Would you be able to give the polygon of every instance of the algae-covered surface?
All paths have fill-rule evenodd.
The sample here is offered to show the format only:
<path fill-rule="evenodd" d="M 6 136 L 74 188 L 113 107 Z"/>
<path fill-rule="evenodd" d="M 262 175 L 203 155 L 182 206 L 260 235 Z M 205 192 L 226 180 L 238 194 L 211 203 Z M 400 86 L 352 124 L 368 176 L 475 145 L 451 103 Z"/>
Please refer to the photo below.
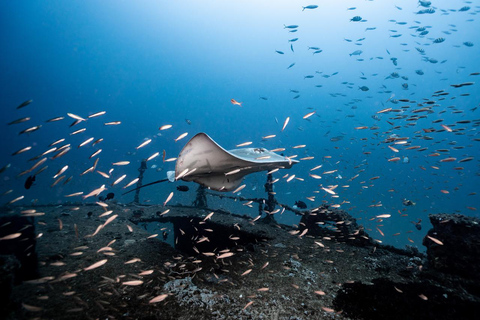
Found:
<path fill-rule="evenodd" d="M 424 272 L 425 257 L 417 252 L 383 247 L 373 243 L 363 246 L 338 241 L 332 236 L 312 236 L 290 227 L 230 214 L 226 212 L 177 207 L 122 205 L 111 202 L 108 207 L 67 205 L 30 208 L 17 208 L 13 211 L 45 213 L 34 218 L 33 224 L 37 235 L 38 277 L 14 286 L 6 318 L 11 319 L 273 319 L 325 319 L 382 318 L 391 313 L 391 319 L 411 318 L 412 314 L 426 315 L 418 310 L 433 312 L 440 304 L 449 304 L 442 294 L 466 303 L 467 309 L 479 301 L 472 296 L 444 285 L 434 271 Z M 170 229 L 160 228 L 157 234 L 147 230 L 156 222 L 170 221 L 173 225 Z M 375 300 L 390 300 L 390 309 L 375 311 Z M 163 241 L 163 230 L 174 234 L 174 247 Z M 381 303 L 388 309 L 389 303 Z"/>

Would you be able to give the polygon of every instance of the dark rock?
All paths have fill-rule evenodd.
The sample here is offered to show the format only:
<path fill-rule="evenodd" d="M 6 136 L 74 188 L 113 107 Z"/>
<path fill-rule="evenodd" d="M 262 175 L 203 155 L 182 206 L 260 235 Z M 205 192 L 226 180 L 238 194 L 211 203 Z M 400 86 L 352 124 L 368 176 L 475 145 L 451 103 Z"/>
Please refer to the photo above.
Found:
<path fill-rule="evenodd" d="M 357 224 L 356 219 L 343 210 L 334 209 L 330 209 L 326 206 L 322 206 L 313 210 L 308 214 L 303 215 L 300 222 L 307 229 L 309 235 L 322 236 L 328 236 L 340 242 L 347 242 L 354 245 L 365 246 L 373 245 L 373 241 L 362 227 Z"/>
<path fill-rule="evenodd" d="M 0 315 L 4 315 L 7 311 L 8 306 L 10 302 L 10 298 L 14 284 L 15 280 L 15 275 L 20 268 L 20 263 L 17 258 L 13 255 L 0 255 L 0 301 L 3 301 L 0 304 Z"/>
<path fill-rule="evenodd" d="M 444 245 L 439 245 L 427 237 L 423 238 L 423 243 L 427 248 L 428 267 L 443 272 L 454 274 L 470 279 L 480 280 L 480 219 L 456 214 L 433 214 L 428 216 L 434 228 L 428 231 L 428 236 L 432 237 L 441 241 Z"/>
<path fill-rule="evenodd" d="M 342 310 L 346 316 L 356 319 L 382 320 L 387 319 L 395 320 L 422 319 L 478 319 L 480 316 L 478 300 L 463 296 L 443 287 L 428 281 L 405 283 L 397 283 L 385 278 L 373 279 L 373 284 L 365 284 L 358 282 L 343 285 L 333 303 L 336 310 Z"/>
<path fill-rule="evenodd" d="M 5 214 L 0 217 L 0 237 L 20 232 L 21 236 L 15 239 L 2 241 L 0 248 L 0 255 L 14 255 L 20 264 L 19 268 L 15 270 L 14 280 L 15 280 L 16 285 L 24 280 L 35 279 L 38 275 L 38 264 L 36 250 L 36 237 L 34 223 L 34 219 L 30 217 L 24 217 L 13 214 Z"/>

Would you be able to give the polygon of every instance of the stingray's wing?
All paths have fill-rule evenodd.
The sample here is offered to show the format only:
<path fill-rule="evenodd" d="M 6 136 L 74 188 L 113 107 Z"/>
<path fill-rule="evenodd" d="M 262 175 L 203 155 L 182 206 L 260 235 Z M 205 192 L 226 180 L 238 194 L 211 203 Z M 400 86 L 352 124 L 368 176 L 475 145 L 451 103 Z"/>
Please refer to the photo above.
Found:
<path fill-rule="evenodd" d="M 224 149 L 213 140 L 206 133 L 198 133 L 184 146 L 177 159 L 175 171 L 175 176 L 179 179 L 196 182 L 217 191 L 231 191 L 239 185 L 245 175 L 254 172 L 276 168 L 289 168 L 298 161 L 293 161 L 262 148 L 251 148 L 239 149 L 228 151 Z"/>

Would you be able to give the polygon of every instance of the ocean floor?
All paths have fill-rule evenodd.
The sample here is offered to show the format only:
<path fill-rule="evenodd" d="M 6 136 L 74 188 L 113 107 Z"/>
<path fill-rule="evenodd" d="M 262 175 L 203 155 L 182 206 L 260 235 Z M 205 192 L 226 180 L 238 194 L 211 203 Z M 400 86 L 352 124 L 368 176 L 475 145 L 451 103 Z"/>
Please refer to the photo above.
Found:
<path fill-rule="evenodd" d="M 111 201 L 108 206 L 84 205 L 39 206 L 32 208 L 2 209 L 0 238 L 13 233 L 4 231 L 21 213 L 37 217 L 20 217 L 21 237 L 0 241 L 0 245 L 12 251 L 9 256 L 2 252 L 3 265 L 1 273 L 3 306 L 0 318 L 13 319 L 306 319 L 479 319 L 480 285 L 477 278 L 435 269 L 427 256 L 412 248 L 402 250 L 374 243 L 365 233 L 362 242 L 353 241 L 355 234 L 336 236 L 342 229 L 327 230 L 319 225 L 318 230 L 295 229 L 260 219 L 254 222 L 251 218 L 223 212 L 184 207 L 122 205 Z M 27 233 L 33 231 L 37 240 L 25 248 L 16 246 Z M 170 232 L 175 248 L 162 239 L 166 231 Z M 172 226 L 152 235 L 155 224 Z M 31 268 L 21 275 L 22 264 L 28 263 Z M 30 260 L 21 260 L 26 251 Z"/>

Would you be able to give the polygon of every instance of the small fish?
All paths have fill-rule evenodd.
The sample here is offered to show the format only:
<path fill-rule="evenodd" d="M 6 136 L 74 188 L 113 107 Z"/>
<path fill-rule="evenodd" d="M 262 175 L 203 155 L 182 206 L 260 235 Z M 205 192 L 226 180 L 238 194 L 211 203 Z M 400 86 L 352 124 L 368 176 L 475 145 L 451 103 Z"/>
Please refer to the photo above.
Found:
<path fill-rule="evenodd" d="M 92 118 L 100 116 L 106 114 L 106 111 L 101 111 L 96 113 L 95 113 L 89 116 L 88 117 L 88 118 Z"/>
<path fill-rule="evenodd" d="M 238 102 L 234 99 L 231 99 L 230 101 L 233 105 L 237 105 L 241 107 L 242 107 L 242 102 Z"/>
<path fill-rule="evenodd" d="M 21 149 L 16 151 L 17 152 L 12 153 L 12 156 L 17 155 L 30 150 L 32 148 L 31 146 L 27 146 L 27 147 Z"/>
<path fill-rule="evenodd" d="M 290 117 L 287 117 L 285 120 L 281 131 L 285 131 L 284 130 L 288 124 L 289 123 Z"/>
<path fill-rule="evenodd" d="M 122 166 L 127 165 L 131 162 L 128 161 L 121 161 L 117 162 L 111 164 L 117 166 Z"/>
<path fill-rule="evenodd" d="M 188 132 L 186 132 L 180 135 L 175 139 L 173 140 L 176 142 L 184 138 L 188 135 Z"/>
<path fill-rule="evenodd" d="M 149 301 L 150 304 L 155 303 L 161 302 L 161 301 L 165 300 L 168 296 L 168 294 L 162 294 L 160 295 L 159 295 L 155 297 Z"/>
<path fill-rule="evenodd" d="M 356 50 L 348 55 L 352 56 L 356 55 L 360 55 L 364 52 L 361 50 Z"/>
<path fill-rule="evenodd" d="M 65 117 L 54 117 L 56 118 L 47 119 L 49 120 L 45 121 L 46 122 L 54 122 L 59 121 L 65 119 Z M 79 122 L 75 123 L 76 124 L 77 124 L 81 122 L 81 121 L 76 120 Z M 72 126 L 74 125 L 70 126 L 70 127 L 74 127 Z"/>
<path fill-rule="evenodd" d="M 289 26 L 285 25 L 284 26 L 284 30 L 285 28 L 290 29 L 295 29 L 299 27 L 298 25 L 287 25 Z"/>
<path fill-rule="evenodd" d="M 86 121 L 85 119 L 75 114 L 71 113 L 67 113 L 68 116 L 76 120 L 82 121 Z"/>
<path fill-rule="evenodd" d="M 234 253 L 232 252 L 227 252 L 225 253 L 224 253 L 216 257 L 216 259 L 222 259 L 230 257 L 234 255 Z"/>
<path fill-rule="evenodd" d="M 169 129 L 173 126 L 168 124 L 166 125 L 164 125 L 159 128 L 160 131 Z"/>
<path fill-rule="evenodd" d="M 79 144 L 77 148 L 83 147 L 84 146 L 89 143 L 93 141 L 95 139 L 92 137 L 86 140 L 80 144 Z"/>
<path fill-rule="evenodd" d="M 118 125 L 122 124 L 121 123 L 121 121 L 114 121 L 110 122 L 104 123 L 105 126 Z"/>
<path fill-rule="evenodd" d="M 464 82 L 466 83 L 454 84 L 450 85 L 455 88 L 459 88 L 465 86 L 469 86 L 474 84 L 474 82 Z"/>
<path fill-rule="evenodd" d="M 302 201 L 298 200 L 300 201 L 297 201 L 293 204 L 298 208 L 302 209 L 306 209 L 307 207 L 306 203 Z"/>
<path fill-rule="evenodd" d="M 112 186 L 114 186 L 119 183 L 124 179 L 125 179 L 126 175 L 125 173 L 124 175 L 123 175 L 114 181 L 111 185 Z"/>
<path fill-rule="evenodd" d="M 283 54 L 285 53 L 283 51 L 275 50 L 276 53 L 284 55 Z"/>
<path fill-rule="evenodd" d="M 314 112 L 311 112 L 307 114 L 304 116 L 303 115 L 303 119 L 307 119 L 312 116 L 316 113 L 316 111 L 312 111 Z"/>
<path fill-rule="evenodd" d="M 163 204 L 164 207 L 172 198 L 174 194 L 175 193 L 171 192 Z"/>
<path fill-rule="evenodd" d="M 427 235 L 426 237 L 433 241 L 434 242 L 439 245 L 444 245 L 442 244 L 444 243 L 439 240 L 433 237 Z"/>
<path fill-rule="evenodd" d="M 138 146 L 136 148 L 137 150 L 149 144 L 152 140 L 153 139 L 148 139 L 146 140 Z"/>
<path fill-rule="evenodd" d="M 252 144 L 252 142 L 246 142 L 236 145 L 236 147 L 240 147 L 247 146 Z"/>
<path fill-rule="evenodd" d="M 304 7 L 301 8 L 303 8 L 302 11 L 304 11 L 306 9 L 314 9 L 318 8 L 318 5 L 308 5 Z"/>
<path fill-rule="evenodd" d="M 132 185 L 138 182 L 139 178 L 136 178 L 123 187 L 124 189 L 127 188 Z"/>
<path fill-rule="evenodd" d="M 189 191 L 189 187 L 184 185 L 179 185 L 181 186 L 177 186 L 176 188 L 178 191 L 185 192 Z"/>
<path fill-rule="evenodd" d="M 158 155 L 159 157 L 159 154 L 161 153 L 157 152 L 155 153 L 146 159 L 147 162 L 157 157 Z M 176 139 L 180 139 L 182 138 L 178 138 Z"/>
<path fill-rule="evenodd" d="M 33 184 L 34 181 L 35 183 L 35 175 L 31 176 L 29 176 L 26 181 L 24 185 L 25 189 L 30 189 L 30 188 Z"/>
<path fill-rule="evenodd" d="M 12 240 L 17 238 L 21 236 L 23 234 L 21 233 L 12 233 L 14 234 L 10 234 L 0 238 L 0 241 L 7 240 Z"/>
<path fill-rule="evenodd" d="M 65 166 L 58 171 L 54 176 L 53 178 L 55 179 L 63 173 L 68 169 L 68 165 Z"/>
<path fill-rule="evenodd" d="M 94 152 L 94 153 L 90 155 L 89 159 L 90 159 L 96 156 L 102 152 L 102 149 L 98 149 L 98 150 Z"/>
<path fill-rule="evenodd" d="M 350 21 L 357 22 L 361 21 L 362 19 L 362 17 L 360 16 L 355 16 L 351 19 L 350 20 Z"/>
<path fill-rule="evenodd" d="M 23 117 L 25 118 L 21 118 L 10 122 L 7 124 L 10 125 L 22 123 L 30 120 L 32 118 L 28 117 Z"/>
<path fill-rule="evenodd" d="M 143 284 L 143 281 L 141 280 L 133 280 L 131 281 L 127 281 L 122 283 L 122 285 L 133 286 L 137 286 Z"/>
<path fill-rule="evenodd" d="M 32 100 L 28 100 L 23 102 L 15 109 L 19 109 L 27 106 L 34 101 Z"/>
<path fill-rule="evenodd" d="M 93 264 L 86 268 L 84 268 L 84 271 L 88 271 L 99 267 L 105 264 L 108 260 L 106 259 L 102 260 L 101 260 Z"/>
<path fill-rule="evenodd" d="M 240 191 L 246 187 L 246 184 L 244 184 L 240 186 L 231 193 L 236 193 Z"/>
<path fill-rule="evenodd" d="M 21 131 L 19 134 L 20 135 L 26 133 L 30 133 L 38 130 L 43 126 L 39 125 L 37 126 L 31 127 Z"/>

